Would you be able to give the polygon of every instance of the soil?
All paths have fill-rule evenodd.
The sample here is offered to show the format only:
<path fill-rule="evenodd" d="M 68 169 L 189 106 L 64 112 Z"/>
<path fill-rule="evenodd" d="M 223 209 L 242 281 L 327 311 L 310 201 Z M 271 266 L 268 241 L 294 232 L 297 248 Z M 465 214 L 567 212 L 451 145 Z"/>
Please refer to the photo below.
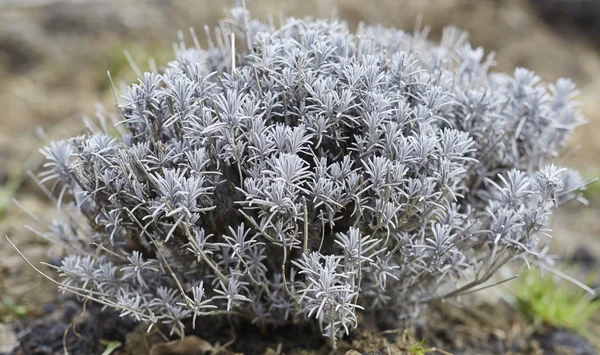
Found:
<path fill-rule="evenodd" d="M 20 345 L 12 354 L 19 355 L 39 354 L 43 355 L 64 354 L 65 350 L 73 354 L 101 354 L 106 346 L 100 340 L 125 342 L 125 334 L 134 329 L 134 322 L 129 319 L 120 317 L 114 311 L 108 310 L 103 311 L 100 305 L 88 303 L 85 308 L 73 298 L 60 297 L 43 308 L 44 314 L 40 319 L 29 319 L 21 324 L 14 323 L 14 327 L 20 341 Z"/>
<path fill-rule="evenodd" d="M 493 306 L 488 304 L 475 309 L 463 309 L 453 306 L 438 304 L 433 306 L 428 319 L 423 319 L 414 326 L 415 339 L 427 339 L 426 346 L 441 349 L 438 353 L 471 354 L 556 354 L 591 355 L 596 353 L 593 345 L 582 336 L 568 330 L 544 328 L 534 331 L 524 318 L 512 310 L 508 304 L 500 302 Z M 176 337 L 166 337 L 155 332 L 147 333 L 144 325 L 137 326 L 130 320 L 121 318 L 113 311 L 103 310 L 99 304 L 87 303 L 84 307 L 72 297 L 59 297 L 52 303 L 46 306 L 42 317 L 12 324 L 13 331 L 21 344 L 11 353 L 17 355 L 58 355 L 67 352 L 73 354 L 101 354 L 108 343 L 119 342 L 120 346 L 114 351 L 113 355 L 132 355 L 150 353 L 151 349 L 160 349 L 162 355 L 172 354 L 193 355 L 195 351 L 175 352 L 172 347 L 164 347 L 165 342 L 173 340 L 172 344 L 179 343 Z M 221 344 L 230 344 L 220 350 L 221 354 L 273 354 L 280 353 L 302 355 L 331 354 L 331 349 L 317 330 L 308 325 L 273 328 L 259 328 L 251 324 L 235 322 L 200 322 L 197 328 L 189 333 L 186 339 L 194 339 L 193 344 L 205 344 L 204 348 L 197 346 L 189 349 L 220 349 Z M 408 337 L 404 327 L 398 328 L 397 320 L 389 319 L 383 322 L 384 314 L 362 316 L 360 326 L 349 335 L 338 342 L 337 354 L 344 354 L 350 350 L 370 354 L 410 354 L 409 349 L 419 342 Z"/>
<path fill-rule="evenodd" d="M 590 355 L 597 354 L 593 346 L 579 335 L 575 333 L 561 330 L 557 330 L 555 331 L 547 332 L 543 334 L 536 334 L 535 338 L 539 343 L 541 348 L 545 354 L 560 354 L 569 353 L 575 355 Z"/>
<path fill-rule="evenodd" d="M 112 110 L 114 105 L 106 70 L 118 81 L 129 82 L 135 78 L 122 52 L 126 48 L 139 66 L 146 70 L 146 58 L 151 55 L 159 63 L 165 63 L 171 56 L 169 49 L 178 29 L 214 24 L 228 4 L 210 0 L 130 1 L 102 1 L 22 0 L 0 3 L 0 108 L 0 237 L 8 235 L 35 266 L 58 256 L 43 240 L 23 227 L 26 223 L 42 230 L 35 220 L 10 200 L 15 197 L 26 210 L 46 220 L 56 214 L 56 207 L 47 201 L 27 176 L 27 171 L 39 169 L 41 159 L 37 151 L 47 139 L 64 138 L 82 131 L 81 115 L 93 116 L 97 101 Z M 600 101 L 596 98 L 600 87 L 600 54 L 597 34 L 600 30 L 600 12 L 595 0 L 373 0 L 365 7 L 365 0 L 253 0 L 247 5 L 255 16 L 266 19 L 266 14 L 329 17 L 335 6 L 338 15 L 354 28 L 361 21 L 412 30 L 417 14 L 422 14 L 425 23 L 432 27 L 432 39 L 439 38 L 443 26 L 456 25 L 470 32 L 471 43 L 497 52 L 498 71 L 511 71 L 518 66 L 532 68 L 546 81 L 569 76 L 579 85 L 582 110 L 590 123 L 574 133 L 568 149 L 575 151 L 560 163 L 581 170 L 587 179 L 600 175 L 600 140 L 595 138 L 600 129 Z M 406 327 L 384 313 L 364 317 L 359 328 L 340 342 L 339 354 L 352 349 L 362 353 L 405 353 L 423 337 L 426 346 L 458 354 L 556 353 L 593 354 L 600 346 L 563 329 L 537 329 L 502 300 L 502 291 L 491 291 L 461 302 L 463 309 L 454 304 L 434 305 L 428 317 Z M 71 354 L 101 354 L 107 345 L 101 341 L 118 341 L 123 344 L 111 354 L 148 354 L 153 344 L 173 340 L 145 330 L 94 304 L 87 304 L 85 310 L 72 298 L 59 296 L 54 285 L 31 269 L 4 239 L 0 238 L 0 319 L 20 342 L 17 354 L 64 354 L 63 342 Z M 211 319 L 193 333 L 216 348 L 235 339 L 223 352 L 254 354 L 329 354 L 329 346 L 309 328 L 258 329 L 248 324 L 236 324 L 236 333 L 230 333 L 231 323 L 216 324 Z M 597 269 L 600 252 L 600 192 L 592 185 L 588 207 L 571 205 L 553 219 L 553 252 L 568 256 L 591 271 Z M 590 328 L 600 330 L 600 315 L 591 320 Z"/>

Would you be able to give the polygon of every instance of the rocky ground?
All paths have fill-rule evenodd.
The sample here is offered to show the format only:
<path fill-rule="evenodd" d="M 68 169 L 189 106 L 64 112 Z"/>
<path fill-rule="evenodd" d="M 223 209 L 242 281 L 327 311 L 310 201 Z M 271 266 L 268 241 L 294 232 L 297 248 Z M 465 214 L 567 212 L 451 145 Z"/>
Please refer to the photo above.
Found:
<path fill-rule="evenodd" d="M 46 201 L 27 175 L 27 171 L 37 169 L 41 163 L 38 150 L 45 140 L 69 136 L 83 130 L 81 115 L 93 116 L 96 102 L 112 108 L 114 103 L 106 70 L 118 81 L 128 83 L 134 77 L 123 54 L 125 48 L 142 69 L 147 66 L 144 59 L 151 55 L 162 64 L 172 55 L 168 49 L 180 29 L 215 25 L 227 3 L 207 0 L 90 0 L 68 1 L 46 0 L 6 0 L 0 2 L 0 192 L 0 237 L 8 235 L 35 265 L 54 256 L 42 239 L 22 226 L 29 224 L 36 228 L 35 220 L 10 201 L 14 197 L 32 214 L 50 218 L 56 209 Z M 572 152 L 560 163 L 579 169 L 589 178 L 600 176 L 600 102 L 600 41 L 600 2 L 588 0 L 369 0 L 311 0 L 301 1 L 253 0 L 248 5 L 254 16 L 265 19 L 270 12 L 276 18 L 280 12 L 288 15 L 326 17 L 334 12 L 354 27 L 361 21 L 412 30 L 418 13 L 432 29 L 431 36 L 435 41 L 445 25 L 456 25 L 470 32 L 471 43 L 497 52 L 497 70 L 510 71 L 519 66 L 532 68 L 546 81 L 569 76 L 579 85 L 581 108 L 590 122 L 573 135 L 570 144 Z M 134 344 L 144 343 L 148 350 L 157 337 L 135 341 L 135 335 L 112 334 L 108 325 L 134 329 L 110 314 L 103 315 L 92 305 L 84 311 L 69 298 L 56 300 L 56 287 L 29 267 L 4 239 L 0 238 L 0 321 L 15 325 L 0 327 L 0 351 L 15 336 L 24 343 L 19 347 L 21 354 L 62 353 L 63 343 L 75 350 L 89 338 L 120 341 L 122 354 Z M 539 334 L 494 292 L 475 310 L 443 307 L 448 313 L 442 320 L 414 325 L 411 339 L 391 325 L 368 321 L 347 340 L 343 351 L 353 348 L 364 352 L 407 351 L 422 337 L 426 339 L 425 345 L 459 353 L 551 353 L 552 344 L 562 343 L 582 354 L 595 353 L 589 342 L 572 343 L 577 336 L 567 331 L 549 330 Z M 554 219 L 555 239 L 554 252 L 567 255 L 579 246 L 593 261 L 600 252 L 600 188 L 593 185 L 589 194 L 590 205 L 569 207 Z M 241 334 L 208 334 L 200 334 L 216 346 L 237 338 L 229 350 L 247 353 L 250 341 Z M 288 351 L 293 338 L 282 332 L 284 338 L 275 336 L 264 343 L 275 355 L 279 346 Z M 52 338 L 52 342 L 43 345 L 40 337 Z M 96 342 L 98 353 L 108 345 Z"/>

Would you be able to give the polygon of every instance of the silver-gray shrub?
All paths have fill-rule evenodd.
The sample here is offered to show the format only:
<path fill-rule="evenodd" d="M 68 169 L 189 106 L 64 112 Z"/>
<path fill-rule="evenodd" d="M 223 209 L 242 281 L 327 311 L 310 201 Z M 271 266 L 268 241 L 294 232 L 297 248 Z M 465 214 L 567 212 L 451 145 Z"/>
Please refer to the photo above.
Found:
<path fill-rule="evenodd" d="M 182 38 L 175 46 L 175 59 L 161 70 L 145 73 L 119 96 L 116 114 L 101 110 L 96 125 L 89 119 L 87 135 L 52 143 L 42 151 L 47 160 L 40 182 L 54 181 L 55 197 L 64 214 L 42 235 L 62 247 L 66 255 L 58 269 L 65 290 L 120 310 L 124 314 L 183 335 L 185 322 L 206 316 L 241 317 L 258 324 L 280 324 L 316 321 L 331 340 L 357 326 L 357 312 L 383 308 L 403 318 L 413 317 L 427 302 L 461 295 L 482 286 L 503 265 L 511 261 L 544 262 L 548 221 L 553 209 L 578 196 L 584 184 L 577 173 L 548 164 L 557 156 L 572 128 L 583 122 L 572 98 L 576 90 L 568 78 L 547 85 L 528 69 L 518 69 L 511 75 L 490 72 L 494 58 L 466 42 L 466 34 L 454 28 L 445 29 L 440 45 L 426 41 L 426 30 L 410 34 L 396 29 L 362 26 L 353 35 L 343 22 L 284 19 L 279 27 L 253 20 L 245 10 L 238 8 L 209 35 L 209 48 L 200 48 L 193 32 L 188 46 Z"/>

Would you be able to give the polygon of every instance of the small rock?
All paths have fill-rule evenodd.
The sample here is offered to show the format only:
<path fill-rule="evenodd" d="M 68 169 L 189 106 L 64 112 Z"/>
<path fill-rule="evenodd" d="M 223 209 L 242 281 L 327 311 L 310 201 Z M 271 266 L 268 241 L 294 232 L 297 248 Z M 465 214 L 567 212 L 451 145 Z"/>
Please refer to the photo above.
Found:
<path fill-rule="evenodd" d="M 455 344 L 456 340 L 456 335 L 452 329 L 447 328 L 443 328 L 436 331 L 435 334 L 436 338 L 442 341 L 447 344 Z"/>
<path fill-rule="evenodd" d="M 13 352 L 19 345 L 17 338 L 12 328 L 6 324 L 0 323 L 0 354 L 8 354 Z"/>
<path fill-rule="evenodd" d="M 150 355 L 201 355 L 213 353 L 215 350 L 212 345 L 205 340 L 193 335 L 191 336 L 187 336 L 182 339 L 175 340 L 167 343 L 157 344 L 151 347 Z"/>
<path fill-rule="evenodd" d="M 593 346 L 584 338 L 578 334 L 573 332 L 561 330 L 557 330 L 547 334 L 540 334 L 537 338 L 545 354 L 563 354 L 565 349 L 569 349 L 569 354 L 576 355 L 595 355 L 596 352 Z"/>
<path fill-rule="evenodd" d="M 595 266 L 598 262 L 598 257 L 592 253 L 589 249 L 581 246 L 578 246 L 575 250 L 570 258 L 572 262 L 579 264 L 588 269 L 590 269 Z"/>

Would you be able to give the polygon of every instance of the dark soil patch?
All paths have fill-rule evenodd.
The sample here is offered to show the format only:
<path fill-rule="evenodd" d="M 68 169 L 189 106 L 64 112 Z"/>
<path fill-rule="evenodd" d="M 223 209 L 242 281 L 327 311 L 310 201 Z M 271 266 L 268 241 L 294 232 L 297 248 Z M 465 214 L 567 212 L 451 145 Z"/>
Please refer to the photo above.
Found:
<path fill-rule="evenodd" d="M 529 0 L 538 11 L 543 19 L 550 24 L 557 27 L 562 31 L 567 31 L 575 29 L 582 31 L 581 34 L 587 35 L 592 38 L 600 32 L 600 2 L 596 0 Z"/>
<path fill-rule="evenodd" d="M 79 354 L 101 354 L 106 348 L 106 341 L 119 341 L 122 345 L 111 355 L 135 355 L 148 354 L 153 345 L 178 339 L 176 335 L 168 336 L 163 332 L 161 337 L 156 331 L 147 334 L 147 325 L 137 325 L 128 318 L 120 318 L 118 313 L 111 310 L 103 310 L 101 305 L 89 302 L 84 306 L 72 297 L 59 297 L 55 302 L 44 307 L 44 315 L 37 319 L 29 319 L 12 325 L 16 332 L 20 345 L 12 354 L 17 355 L 41 354 L 48 355 Z M 269 326 L 262 327 L 237 319 L 205 318 L 198 321 L 194 330 L 190 324 L 186 324 L 186 329 L 190 330 L 188 335 L 196 335 L 211 344 L 216 348 L 228 343 L 227 349 L 222 349 L 224 354 L 279 354 L 283 353 L 300 355 L 319 354 L 331 354 L 331 348 L 315 324 L 309 323 L 277 327 Z M 393 353 L 407 346 L 399 343 L 403 331 L 399 330 L 386 334 L 380 332 L 373 317 L 369 317 L 362 320 L 359 327 L 349 335 L 338 341 L 338 350 L 335 354 L 343 354 L 352 349 L 364 353 L 387 353 L 390 346 L 396 349 Z"/>
<path fill-rule="evenodd" d="M 599 260 L 598 256 L 593 253 L 592 251 L 587 248 L 582 246 L 578 246 L 573 252 L 571 256 L 566 260 L 580 266 L 586 270 L 590 270 L 597 267 Z"/>
<path fill-rule="evenodd" d="M 78 36 L 87 35 L 109 30 L 110 31 L 121 32 L 127 28 L 122 22 L 117 13 L 110 7 L 99 4 L 90 3 L 86 6 L 79 6 L 67 3 L 59 3 L 46 6 L 42 9 L 45 15 L 42 25 L 45 30 L 51 34 L 59 33 L 74 34 Z"/>
<path fill-rule="evenodd" d="M 533 337 L 539 342 L 541 348 L 545 354 L 552 355 L 564 354 L 577 355 L 595 355 L 597 353 L 591 343 L 578 334 L 570 331 L 562 330 L 551 330 L 542 334 L 537 334 Z"/>
<path fill-rule="evenodd" d="M 134 328 L 134 323 L 126 318 L 121 318 L 116 312 L 109 310 L 102 311 L 101 305 L 88 303 L 84 309 L 80 303 L 70 297 L 58 299 L 56 303 L 47 305 L 44 309 L 45 315 L 40 319 L 29 321 L 24 324 L 16 326 L 21 345 L 13 354 L 18 355 L 35 354 L 52 355 L 65 354 L 65 349 L 70 354 L 101 354 L 106 346 L 102 344 L 100 340 L 124 342 L 126 333 Z"/>
<path fill-rule="evenodd" d="M 35 48 L 25 41 L 13 37 L 5 36 L 0 38 L 0 66 L 4 66 L 7 71 L 14 73 L 23 73 L 32 68 L 42 60 L 41 56 Z"/>
<path fill-rule="evenodd" d="M 405 330 L 406 325 L 390 313 L 378 312 L 359 315 L 359 327 L 338 341 L 338 349 L 334 354 L 344 354 L 351 349 L 351 354 L 413 354 L 408 350 L 424 338 L 424 347 L 435 347 L 446 352 L 431 352 L 435 354 L 554 354 L 591 355 L 596 354 L 592 344 L 578 334 L 561 329 L 543 328 L 535 332 L 519 313 L 503 302 L 495 304 L 482 303 L 463 308 L 448 304 L 435 304 L 423 314 L 427 317 L 416 321 L 411 338 Z M 102 311 L 101 305 L 88 302 L 85 307 L 72 297 L 59 297 L 55 302 L 45 307 L 42 318 L 13 324 L 21 345 L 13 354 L 19 355 L 34 354 L 54 355 L 65 354 L 65 347 L 69 354 L 100 354 L 106 349 L 106 341 L 119 341 L 122 345 L 111 355 L 136 355 L 149 354 L 153 345 L 178 339 L 177 335 L 167 336 L 156 331 L 147 333 L 147 325 L 141 324 L 137 325 L 128 318 L 120 318 L 118 313 L 111 310 Z M 190 323 L 185 325 L 191 335 L 195 335 L 215 348 L 221 348 L 222 354 L 271 355 L 281 354 L 300 355 L 319 355 L 331 354 L 331 347 L 314 324 L 300 324 L 280 327 L 266 326 L 261 327 L 235 318 L 204 318 L 197 321 L 195 330 Z M 195 352 L 185 352 L 184 355 L 191 355 Z"/>

